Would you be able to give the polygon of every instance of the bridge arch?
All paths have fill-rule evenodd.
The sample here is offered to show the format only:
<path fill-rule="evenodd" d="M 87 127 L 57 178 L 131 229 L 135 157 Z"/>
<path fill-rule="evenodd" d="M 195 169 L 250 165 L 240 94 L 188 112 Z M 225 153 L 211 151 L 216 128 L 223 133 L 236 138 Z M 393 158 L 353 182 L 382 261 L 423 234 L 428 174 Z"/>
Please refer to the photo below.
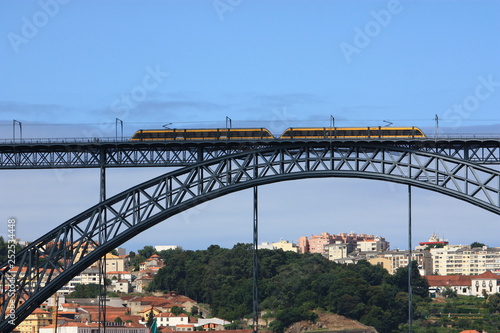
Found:
<path fill-rule="evenodd" d="M 339 147 L 326 143 L 297 143 L 279 147 L 253 150 L 205 161 L 170 172 L 133 187 L 85 211 L 60 225 L 25 248 L 16 256 L 16 265 L 21 266 L 23 270 L 12 271 L 7 262 L 0 267 L 0 277 L 5 291 L 14 283 L 16 288 L 3 293 L 1 300 L 1 315 L 0 332 L 9 332 L 43 302 L 75 276 L 108 252 L 141 232 L 174 215 L 202 203 L 230 193 L 265 184 L 289 180 L 323 177 L 343 177 L 381 180 L 410 185 L 434 191 L 460 199 L 500 215 L 500 171 L 457 159 L 410 149 L 384 146 L 369 146 Z M 15 309 L 15 316 L 10 320 L 11 309 Z"/>

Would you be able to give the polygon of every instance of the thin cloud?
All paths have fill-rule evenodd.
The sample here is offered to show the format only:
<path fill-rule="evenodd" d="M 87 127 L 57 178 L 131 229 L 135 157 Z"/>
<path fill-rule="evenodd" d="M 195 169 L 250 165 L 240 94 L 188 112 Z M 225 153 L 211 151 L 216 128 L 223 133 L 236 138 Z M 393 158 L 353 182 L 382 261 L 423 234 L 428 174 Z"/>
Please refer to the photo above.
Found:
<path fill-rule="evenodd" d="M 30 103 L 15 101 L 0 101 L 0 114 L 2 115 L 0 121 L 10 121 L 13 119 L 17 119 L 30 118 L 30 120 L 39 121 L 50 119 L 51 122 L 56 122 L 57 119 L 64 119 L 66 118 L 57 118 L 67 112 L 71 112 L 72 108 L 57 104 L 52 104 Z"/>

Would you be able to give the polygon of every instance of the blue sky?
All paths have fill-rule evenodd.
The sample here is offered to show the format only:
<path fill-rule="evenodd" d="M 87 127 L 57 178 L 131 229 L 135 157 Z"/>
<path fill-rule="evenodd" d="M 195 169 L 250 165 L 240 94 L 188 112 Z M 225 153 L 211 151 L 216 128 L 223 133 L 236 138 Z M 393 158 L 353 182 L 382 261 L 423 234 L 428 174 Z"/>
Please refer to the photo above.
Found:
<path fill-rule="evenodd" d="M 333 115 L 337 126 L 379 126 L 388 121 L 400 126 L 419 126 L 429 134 L 435 134 L 435 115 L 439 117 L 439 133 L 500 134 L 500 43 L 500 1 L 375 1 L 259 1 L 235 0 L 181 1 L 1 0 L 0 8 L 0 140 L 13 137 L 12 119 L 22 122 L 23 138 L 116 136 L 115 119 L 122 119 L 126 138 L 139 128 L 160 128 L 163 124 L 172 123 L 171 127 L 224 127 L 226 115 L 231 118 L 233 127 L 259 126 L 268 128 L 276 134 L 291 126 L 328 126 Z M 389 183 L 343 179 L 324 179 L 275 184 L 261 188 L 261 241 L 276 241 L 282 238 L 294 241 L 304 235 L 347 232 L 370 233 L 384 236 L 396 247 L 406 247 L 406 187 Z M 0 194 L 2 217 L 15 216 L 19 222 L 18 234 L 24 239 L 32 239 L 95 203 L 98 198 L 98 174 L 96 170 L 48 171 L 4 171 L 0 176 L 3 190 Z M 251 242 L 251 192 L 242 192 L 209 203 L 168 221 L 137 237 L 126 245 L 131 250 L 144 245 L 174 244 L 193 249 L 216 243 L 226 246 L 242 241 Z M 454 243 L 480 241 L 498 247 L 498 216 L 436 193 L 414 189 L 414 242 L 424 241 L 434 232 Z M 109 170 L 108 197 L 164 171 L 165 169 Z M 367 209 L 358 209 L 361 202 Z"/>

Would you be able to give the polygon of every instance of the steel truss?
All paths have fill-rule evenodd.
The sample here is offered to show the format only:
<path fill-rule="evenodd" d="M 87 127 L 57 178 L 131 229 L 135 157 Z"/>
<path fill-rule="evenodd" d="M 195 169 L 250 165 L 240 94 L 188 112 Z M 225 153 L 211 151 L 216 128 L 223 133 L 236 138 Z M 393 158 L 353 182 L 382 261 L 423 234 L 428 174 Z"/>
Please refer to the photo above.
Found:
<path fill-rule="evenodd" d="M 61 143 L 45 144 L 41 143 L 19 144 L 0 144 L 0 169 L 32 169 L 55 168 L 97 168 L 103 165 L 107 167 L 120 167 L 185 166 L 216 158 L 250 150 L 289 146 L 291 144 L 333 144 L 339 147 L 353 147 L 382 146 L 414 149 L 482 164 L 500 164 L 500 139 L 474 139 L 448 140 L 413 139 L 411 140 L 370 140 L 337 140 L 325 142 L 299 141 L 292 142 L 288 141 L 271 140 L 255 142 L 239 142 L 235 141 L 211 142 L 127 142 L 111 143 L 107 142 L 99 143 Z"/>
<path fill-rule="evenodd" d="M 1 297 L 1 315 L 0 332 L 9 332 L 16 327 L 8 322 L 11 309 L 15 309 L 15 326 L 21 322 L 44 301 L 87 267 L 118 246 L 143 231 L 172 216 L 206 201 L 234 192 L 260 185 L 288 180 L 319 177 L 342 177 L 376 179 L 406 184 L 442 193 L 463 200 L 500 215 L 500 172 L 483 166 L 453 158 L 404 148 L 367 146 L 343 147 L 319 143 L 306 145 L 301 144 L 256 150 L 220 157 L 175 170 L 131 188 L 92 207 L 57 227 L 32 243 L 16 255 L 16 264 L 24 269 L 13 272 L 6 262 L 0 268 L 0 277 L 3 289 L 8 291 L 10 284 L 15 283 L 15 293 L 4 292 Z"/>

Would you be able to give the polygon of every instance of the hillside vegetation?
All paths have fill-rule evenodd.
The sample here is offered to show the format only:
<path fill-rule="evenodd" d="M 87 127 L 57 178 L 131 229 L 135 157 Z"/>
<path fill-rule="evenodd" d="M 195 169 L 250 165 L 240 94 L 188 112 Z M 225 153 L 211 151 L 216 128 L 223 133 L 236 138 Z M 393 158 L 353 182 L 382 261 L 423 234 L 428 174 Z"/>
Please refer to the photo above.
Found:
<path fill-rule="evenodd" d="M 481 330 L 485 332 L 500 332 L 500 294 L 492 294 L 485 298 L 480 298 L 472 296 L 458 296 L 455 294 L 451 293 L 446 298 L 436 299 L 432 303 L 417 308 L 418 316 L 420 319 L 414 322 L 414 327 L 413 331 L 416 333 L 458 333 L 464 330 Z"/>
<path fill-rule="evenodd" d="M 364 324 L 375 327 L 379 332 L 397 332 L 400 325 L 407 322 L 408 306 L 407 281 L 408 269 L 401 269 L 394 275 L 390 275 L 381 266 L 373 266 L 364 260 L 355 265 L 342 265 L 332 262 L 317 254 L 300 254 L 278 250 L 259 250 L 258 292 L 259 296 L 259 309 L 274 319 L 269 325 L 269 329 L 280 333 L 292 323 L 303 320 L 314 320 L 316 315 L 308 310 L 319 309 L 358 320 Z M 210 304 L 214 315 L 228 320 L 236 321 L 252 315 L 252 263 L 253 257 L 251 244 L 237 244 L 231 249 L 225 249 L 214 245 L 203 251 L 193 251 L 171 250 L 160 253 L 166 264 L 157 274 L 149 287 L 149 291 L 168 291 L 175 290 L 186 295 L 199 302 Z M 427 293 L 427 281 L 419 276 L 417 269 L 412 269 L 414 309 L 428 302 Z"/>

